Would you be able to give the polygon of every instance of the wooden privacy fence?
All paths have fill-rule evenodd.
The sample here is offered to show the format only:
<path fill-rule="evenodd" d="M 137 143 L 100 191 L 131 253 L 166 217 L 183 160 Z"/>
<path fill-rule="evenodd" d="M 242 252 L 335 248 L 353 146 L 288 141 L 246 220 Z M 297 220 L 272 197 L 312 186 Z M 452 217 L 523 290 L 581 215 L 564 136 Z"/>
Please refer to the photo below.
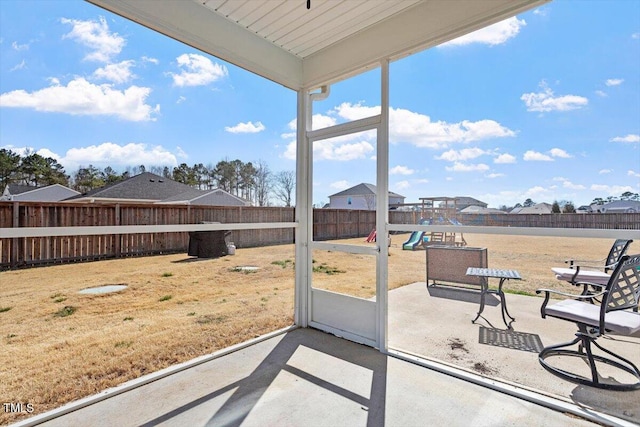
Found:
<path fill-rule="evenodd" d="M 294 208 L 276 207 L 224 207 L 177 205 L 47 203 L 31 202 L 0 202 L 0 228 L 148 225 L 200 224 L 204 222 L 235 223 L 273 223 L 294 221 Z M 0 269 L 18 268 L 39 265 L 145 255 L 186 252 L 190 235 L 186 232 L 159 233 L 117 234 L 85 236 L 60 236 L 0 239 Z M 550 227 L 616 229 L 640 229 L 640 214 L 552 214 L 548 215 L 460 215 L 458 219 L 466 225 L 528 227 Z M 362 210 L 316 209 L 313 214 L 314 241 L 368 236 L 375 226 L 375 212 Z M 230 240 L 239 248 L 294 243 L 294 228 L 279 229 L 233 230 Z M 420 220 L 418 212 L 390 211 L 389 215 L 391 224 L 415 224 Z"/>

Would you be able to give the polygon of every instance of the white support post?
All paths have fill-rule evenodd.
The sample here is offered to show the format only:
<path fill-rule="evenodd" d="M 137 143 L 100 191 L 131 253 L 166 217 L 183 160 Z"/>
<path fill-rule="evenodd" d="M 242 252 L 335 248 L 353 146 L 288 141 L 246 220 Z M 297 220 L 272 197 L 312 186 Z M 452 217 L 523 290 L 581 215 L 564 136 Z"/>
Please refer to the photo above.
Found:
<path fill-rule="evenodd" d="M 309 320 L 310 277 L 311 263 L 310 244 L 312 233 L 312 218 L 311 167 L 311 149 L 307 135 L 307 131 L 310 126 L 310 97 L 306 89 L 302 89 L 297 92 L 297 130 L 296 183 L 296 196 L 295 219 L 298 226 L 295 232 L 295 298 L 294 321 L 297 326 L 307 327 Z"/>
<path fill-rule="evenodd" d="M 377 342 L 379 350 L 386 353 L 388 349 L 388 269 L 389 243 L 389 202 L 388 198 L 389 186 L 388 176 L 389 164 L 389 59 L 384 59 L 381 63 L 381 122 L 378 128 L 377 137 L 377 188 L 376 219 L 377 241 L 379 252 L 377 260 L 376 280 Z"/>

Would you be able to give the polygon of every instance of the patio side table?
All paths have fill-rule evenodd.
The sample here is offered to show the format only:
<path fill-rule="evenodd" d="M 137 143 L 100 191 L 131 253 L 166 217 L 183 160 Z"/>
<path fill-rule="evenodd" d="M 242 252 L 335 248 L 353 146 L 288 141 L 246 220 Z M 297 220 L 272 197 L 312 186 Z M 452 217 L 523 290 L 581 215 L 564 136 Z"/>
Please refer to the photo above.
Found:
<path fill-rule="evenodd" d="M 480 277 L 484 279 L 482 285 L 480 304 L 480 307 L 476 317 L 472 322 L 473 324 L 479 318 L 484 309 L 485 303 L 485 294 L 490 293 L 496 294 L 500 297 L 501 311 L 503 320 L 508 329 L 512 329 L 511 324 L 516 319 L 511 316 L 507 309 L 505 295 L 502 289 L 503 284 L 507 280 L 521 280 L 521 277 L 518 271 L 514 270 L 507 270 L 484 268 L 469 267 L 466 273 L 467 275 Z M 489 278 L 499 278 L 498 290 L 489 289 L 488 284 Z M 510 318 L 512 322 L 507 322 L 506 317 Z"/>

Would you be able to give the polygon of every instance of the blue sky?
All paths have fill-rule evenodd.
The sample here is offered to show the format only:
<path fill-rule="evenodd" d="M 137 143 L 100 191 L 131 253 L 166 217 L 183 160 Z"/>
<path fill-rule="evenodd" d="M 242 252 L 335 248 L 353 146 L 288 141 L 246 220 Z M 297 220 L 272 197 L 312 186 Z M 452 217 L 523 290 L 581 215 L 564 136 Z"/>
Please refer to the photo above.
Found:
<path fill-rule="evenodd" d="M 625 191 L 640 192 L 640 2 L 633 0 L 593 1 L 565 1 L 559 0 L 447 44 L 392 63 L 390 70 L 390 189 L 405 196 L 408 203 L 430 196 L 472 196 L 492 206 L 521 204 L 528 197 L 536 202 L 571 201 L 579 207 L 597 197 L 618 196 Z M 79 0 L 0 1 L 0 146 L 20 152 L 27 147 L 58 160 L 69 174 L 88 164 L 122 170 L 127 166 L 175 166 L 180 163 L 214 165 L 222 159 L 265 162 L 273 172 L 294 170 L 296 93 Z M 314 203 L 328 202 L 328 196 L 360 182 L 375 182 L 375 135 L 364 133 L 314 144 Z M 330 98 L 314 105 L 314 129 L 377 113 L 380 105 L 379 70 L 374 70 L 332 86 Z"/>

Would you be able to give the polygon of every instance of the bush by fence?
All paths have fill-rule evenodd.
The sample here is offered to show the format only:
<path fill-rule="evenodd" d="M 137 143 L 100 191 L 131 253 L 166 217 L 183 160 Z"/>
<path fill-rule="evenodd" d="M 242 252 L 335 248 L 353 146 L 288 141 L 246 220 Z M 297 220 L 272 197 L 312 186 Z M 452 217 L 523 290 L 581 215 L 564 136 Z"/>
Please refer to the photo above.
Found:
<path fill-rule="evenodd" d="M 221 207 L 178 205 L 44 203 L 32 202 L 0 202 L 0 228 L 147 225 L 198 224 L 205 222 L 239 223 L 294 222 L 294 208 L 276 207 Z M 39 265 L 145 255 L 186 252 L 188 244 L 188 233 L 159 233 L 19 238 L 0 238 L 0 269 L 6 269 Z M 544 215 L 461 215 L 460 220 L 467 225 L 527 227 L 599 228 L 604 229 L 640 229 L 640 214 L 553 214 Z M 375 226 L 375 212 L 360 210 L 316 209 L 313 215 L 313 231 L 315 240 L 327 240 L 367 236 Z M 267 229 L 263 230 L 234 230 L 231 239 L 238 248 L 294 243 L 294 229 Z M 390 211 L 390 222 L 397 224 L 416 224 L 420 218 L 419 212 Z"/>

